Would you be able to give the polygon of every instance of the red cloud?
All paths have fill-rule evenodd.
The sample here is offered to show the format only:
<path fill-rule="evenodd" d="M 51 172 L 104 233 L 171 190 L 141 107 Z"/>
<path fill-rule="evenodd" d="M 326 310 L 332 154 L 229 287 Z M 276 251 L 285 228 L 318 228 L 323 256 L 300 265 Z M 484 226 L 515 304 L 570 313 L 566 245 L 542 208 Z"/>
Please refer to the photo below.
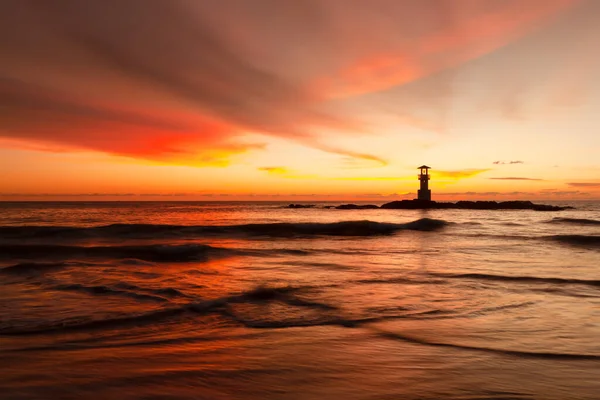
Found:
<path fill-rule="evenodd" d="M 38 143 L 38 149 L 46 147 L 50 149 L 63 148 L 95 150 L 117 155 L 171 162 L 180 162 L 192 164 L 223 164 L 230 154 L 235 154 L 261 145 L 237 143 L 231 139 L 235 132 L 235 128 L 223 122 L 202 117 L 184 116 L 180 119 L 176 118 L 120 109 L 113 106 L 92 103 L 83 99 L 71 98 L 62 93 L 46 90 L 21 83 L 4 80 L 0 82 L 0 96 L 4 101 L 4 112 L 0 117 L 0 124 L 4 130 L 4 135 L 17 141 Z"/>
<path fill-rule="evenodd" d="M 368 43 L 372 49 L 360 48 L 355 59 L 342 67 L 329 78 L 322 79 L 318 85 L 327 95 L 342 96 L 381 90 L 412 81 L 483 55 L 518 38 L 578 2 L 580 0 L 537 0 L 524 3 L 519 0 L 510 0 L 493 5 L 476 0 L 457 3 L 453 0 L 439 1 L 435 7 L 426 2 L 383 2 L 387 9 L 381 9 L 382 13 L 377 15 L 381 23 L 374 22 L 369 30 L 357 30 L 354 43 Z M 398 23 L 395 18 L 401 14 L 405 23 Z M 349 40 L 346 45 L 356 46 Z M 387 25 L 392 18 L 394 25 Z M 385 11 L 387 18 L 381 16 Z"/>
<path fill-rule="evenodd" d="M 4 55 L 0 68 L 0 136 L 21 142 L 40 143 L 67 148 L 82 148 L 135 157 L 183 162 L 222 163 L 230 155 L 258 145 L 240 143 L 236 137 L 245 132 L 256 132 L 298 140 L 330 152 L 386 164 L 380 157 L 348 149 L 324 145 L 317 133 L 323 128 L 353 132 L 362 127 L 353 114 L 344 116 L 328 99 L 340 93 L 359 93 L 397 85 L 458 64 L 505 44 L 563 9 L 576 0 L 529 0 L 525 6 L 521 0 L 508 0 L 502 4 L 476 0 L 425 2 L 386 0 L 367 2 L 360 0 L 302 2 L 227 0 L 220 2 L 186 2 L 154 0 L 139 2 L 115 0 L 92 1 L 68 0 L 57 2 L 33 0 L 5 2 L 0 10 L 0 54 Z M 319 86 L 313 84 L 320 77 L 328 77 Z"/>

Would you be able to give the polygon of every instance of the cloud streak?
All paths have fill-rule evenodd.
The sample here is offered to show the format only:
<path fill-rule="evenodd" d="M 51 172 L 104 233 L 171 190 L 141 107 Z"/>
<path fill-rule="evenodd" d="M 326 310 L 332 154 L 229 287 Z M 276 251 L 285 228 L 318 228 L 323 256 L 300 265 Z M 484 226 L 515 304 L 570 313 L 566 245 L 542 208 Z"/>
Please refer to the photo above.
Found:
<path fill-rule="evenodd" d="M 0 15 L 3 37 L 12 39 L 1 42 L 0 49 L 11 60 L 0 69 L 0 102 L 4 107 L 0 135 L 15 139 L 62 144 L 67 147 L 85 148 L 141 158 L 181 158 L 181 152 L 191 156 L 182 158 L 215 161 L 252 147 L 236 142 L 236 137 L 249 130 L 311 142 L 312 135 L 305 126 L 352 130 L 353 126 L 348 121 L 317 109 L 317 98 L 308 91 L 271 72 L 256 67 L 220 37 L 219 33 L 200 21 L 181 1 L 166 2 L 158 0 L 93 2 L 65 0 L 51 4 L 43 1 L 9 2 Z M 34 60 L 45 67 L 34 72 L 18 69 Z M 73 74 L 61 73 L 70 64 L 90 66 L 89 70 L 77 67 Z M 150 100 L 142 100 L 149 92 Z M 86 84 L 93 90 L 85 91 Z M 47 45 L 48 51 L 40 50 Z"/>
<path fill-rule="evenodd" d="M 543 179 L 536 178 L 518 177 L 493 177 L 488 179 L 495 180 L 502 180 L 521 181 L 542 181 Z"/>
<path fill-rule="evenodd" d="M 261 143 L 246 143 L 240 139 L 244 134 L 256 132 L 293 140 L 336 154 L 386 166 L 386 159 L 342 146 L 326 146 L 320 132 L 330 130 L 354 134 L 362 130 L 362 123 L 329 100 L 340 95 L 365 93 L 407 83 L 482 55 L 519 37 L 574 3 L 570 0 L 530 0 L 525 7 L 521 1 L 511 0 L 489 7 L 475 0 L 424 2 L 380 0 L 373 2 L 342 0 L 298 2 L 225 0 L 218 2 L 89 0 L 8 1 L 0 5 L 0 53 L 4 56 L 0 68 L 0 136 L 11 140 L 72 149 L 87 149 L 138 158 L 198 165 L 223 164 L 233 155 L 261 147 Z"/>
<path fill-rule="evenodd" d="M 37 86 L 14 80 L 0 79 L 0 105 L 4 111 L 0 114 L 0 135 L 12 139 L 13 143 L 24 142 L 38 143 L 38 148 L 55 148 L 97 150 L 117 155 L 171 162 L 182 162 L 190 164 L 221 164 L 227 156 L 263 146 L 258 143 L 242 143 L 234 141 L 230 137 L 234 131 L 233 127 L 223 122 L 207 118 L 180 119 L 149 112 L 131 111 L 66 95 L 58 90 L 48 90 Z"/>
<path fill-rule="evenodd" d="M 294 179 L 314 179 L 319 178 L 315 175 L 309 174 L 300 174 L 295 171 L 283 166 L 265 166 L 267 167 L 262 167 L 256 168 L 260 171 L 265 172 L 272 176 L 283 178 Z"/>
<path fill-rule="evenodd" d="M 569 182 L 568 185 L 572 187 L 584 187 L 593 188 L 597 187 L 600 188 L 600 182 Z"/>
<path fill-rule="evenodd" d="M 508 161 L 508 162 L 498 160 L 500 161 L 494 161 L 493 164 L 498 165 L 503 165 L 507 164 L 511 165 L 518 164 L 524 164 L 524 161 L 517 160 L 513 161 Z"/>
<path fill-rule="evenodd" d="M 267 172 L 270 174 L 280 175 L 283 174 L 287 174 L 290 172 L 288 168 L 279 166 L 275 166 L 271 167 L 259 167 L 258 170 L 261 171 Z"/>
<path fill-rule="evenodd" d="M 490 169 L 464 169 L 462 170 L 452 170 L 448 171 L 440 170 L 436 170 L 431 172 L 432 176 L 439 178 L 457 179 L 470 178 L 485 172 L 490 171 Z"/>

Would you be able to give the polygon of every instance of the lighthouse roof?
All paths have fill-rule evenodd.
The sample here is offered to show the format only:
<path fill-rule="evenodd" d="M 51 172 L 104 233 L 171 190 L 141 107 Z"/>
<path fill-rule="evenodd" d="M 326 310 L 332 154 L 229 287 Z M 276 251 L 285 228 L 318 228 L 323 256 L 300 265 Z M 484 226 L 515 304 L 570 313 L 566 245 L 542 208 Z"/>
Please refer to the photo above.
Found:
<path fill-rule="evenodd" d="M 423 169 L 423 168 L 427 169 L 431 169 L 431 167 L 424 165 L 421 166 L 416 169 Z"/>

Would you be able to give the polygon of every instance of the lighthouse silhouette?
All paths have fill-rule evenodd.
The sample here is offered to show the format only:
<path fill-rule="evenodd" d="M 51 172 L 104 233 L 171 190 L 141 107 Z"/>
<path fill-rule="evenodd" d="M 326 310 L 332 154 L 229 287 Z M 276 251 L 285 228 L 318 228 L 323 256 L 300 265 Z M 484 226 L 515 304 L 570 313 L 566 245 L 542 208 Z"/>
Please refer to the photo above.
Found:
<path fill-rule="evenodd" d="M 425 201 L 431 201 L 431 191 L 428 187 L 428 185 L 430 178 L 428 171 L 431 167 L 424 165 L 417 168 L 421 171 L 418 176 L 420 183 L 420 188 L 418 191 L 418 200 Z"/>

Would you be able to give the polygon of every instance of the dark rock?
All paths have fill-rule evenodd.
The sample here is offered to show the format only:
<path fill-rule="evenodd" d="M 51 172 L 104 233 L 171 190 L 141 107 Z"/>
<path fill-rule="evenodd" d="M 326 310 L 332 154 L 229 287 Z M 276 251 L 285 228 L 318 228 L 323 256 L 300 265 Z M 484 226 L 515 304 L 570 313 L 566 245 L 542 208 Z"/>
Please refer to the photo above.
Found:
<path fill-rule="evenodd" d="M 334 208 L 339 209 L 349 210 L 360 209 L 378 209 L 379 207 L 380 206 L 370 204 L 368 205 L 345 204 L 344 204 L 336 207 Z"/>
<path fill-rule="evenodd" d="M 286 207 L 289 208 L 313 208 L 316 206 L 312 204 L 290 204 Z"/>
<path fill-rule="evenodd" d="M 447 202 L 440 202 L 421 200 L 401 200 L 383 204 L 380 208 L 387 209 L 465 209 L 488 210 L 524 210 L 547 211 L 559 211 L 573 208 L 571 207 L 563 207 L 532 203 L 531 201 L 506 201 L 502 202 L 490 201 L 466 201 L 462 200 L 455 203 Z"/>
<path fill-rule="evenodd" d="M 382 205 L 381 208 L 388 209 L 418 209 L 441 208 L 454 208 L 447 206 L 453 203 L 438 203 L 434 201 L 420 200 L 402 200 L 400 201 L 395 201 L 388 203 Z"/>

